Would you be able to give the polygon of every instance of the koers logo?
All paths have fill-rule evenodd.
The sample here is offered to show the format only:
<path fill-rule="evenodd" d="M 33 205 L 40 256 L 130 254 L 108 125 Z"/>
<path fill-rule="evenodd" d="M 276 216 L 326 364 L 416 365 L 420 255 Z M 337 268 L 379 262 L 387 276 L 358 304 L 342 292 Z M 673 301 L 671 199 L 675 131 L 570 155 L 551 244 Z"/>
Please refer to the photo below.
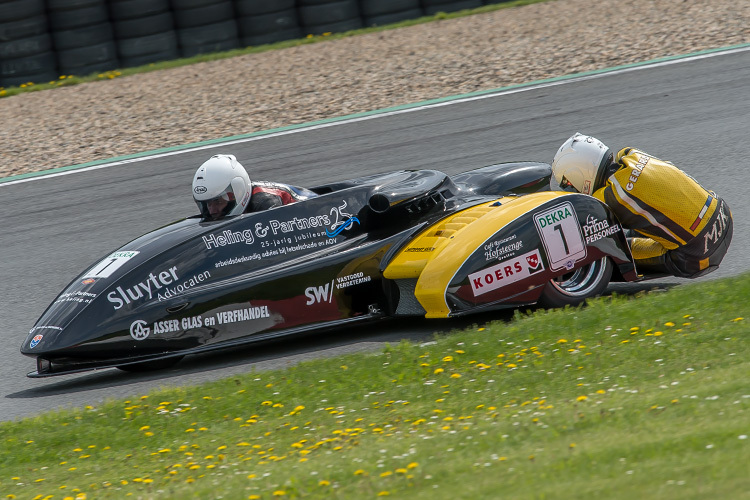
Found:
<path fill-rule="evenodd" d="M 194 193 L 197 194 L 203 194 L 207 192 L 207 188 L 204 186 L 196 186 L 194 189 Z"/>
<path fill-rule="evenodd" d="M 130 329 L 130 334 L 132 338 L 138 341 L 145 340 L 149 336 L 150 332 L 150 328 L 148 327 L 148 323 L 142 320 L 136 320 L 131 324 Z"/>

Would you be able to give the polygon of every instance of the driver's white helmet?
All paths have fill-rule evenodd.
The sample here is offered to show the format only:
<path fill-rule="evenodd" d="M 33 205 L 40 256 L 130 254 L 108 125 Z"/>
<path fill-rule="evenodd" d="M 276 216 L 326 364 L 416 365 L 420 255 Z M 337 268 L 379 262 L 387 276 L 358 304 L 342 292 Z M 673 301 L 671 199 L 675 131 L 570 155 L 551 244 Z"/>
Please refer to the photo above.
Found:
<path fill-rule="evenodd" d="M 559 148 L 552 162 L 552 173 L 557 183 L 563 188 L 571 186 L 580 193 L 591 194 L 597 189 L 603 186 L 606 179 L 605 176 L 612 162 L 612 151 L 597 138 L 577 133 L 572 136 Z"/>
<path fill-rule="evenodd" d="M 221 197 L 228 202 L 220 217 L 231 215 L 237 215 L 243 213 L 250 200 L 251 194 L 251 182 L 247 172 L 234 155 L 218 154 L 213 156 L 199 167 L 193 179 L 192 190 L 194 199 L 204 217 L 209 218 L 208 201 Z"/>

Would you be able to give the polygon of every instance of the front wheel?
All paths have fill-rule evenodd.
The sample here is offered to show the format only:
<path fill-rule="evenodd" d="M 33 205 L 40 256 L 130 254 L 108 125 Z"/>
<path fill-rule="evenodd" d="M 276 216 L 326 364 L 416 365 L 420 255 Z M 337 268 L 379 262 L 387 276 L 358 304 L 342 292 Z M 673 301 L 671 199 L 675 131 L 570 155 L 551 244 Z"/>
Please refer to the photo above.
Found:
<path fill-rule="evenodd" d="M 551 280 L 546 284 L 538 302 L 540 306 L 551 308 L 563 307 L 567 305 L 575 306 L 582 303 L 587 298 L 599 295 L 605 290 L 609 283 L 613 270 L 613 266 L 609 258 L 605 257 Z"/>

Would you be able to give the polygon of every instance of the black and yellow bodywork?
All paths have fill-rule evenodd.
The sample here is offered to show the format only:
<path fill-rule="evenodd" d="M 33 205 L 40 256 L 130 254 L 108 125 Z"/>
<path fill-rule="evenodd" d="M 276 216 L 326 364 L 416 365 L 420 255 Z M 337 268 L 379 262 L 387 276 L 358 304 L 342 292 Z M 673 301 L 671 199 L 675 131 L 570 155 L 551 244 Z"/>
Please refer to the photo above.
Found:
<path fill-rule="evenodd" d="M 141 236 L 102 258 L 74 279 L 42 314 L 21 345 L 21 353 L 36 359 L 37 369 L 28 376 L 43 377 L 113 366 L 128 370 L 163 367 L 188 354 L 232 347 L 303 332 L 324 332 L 356 322 L 408 315 L 440 318 L 538 302 L 554 305 L 578 303 L 604 289 L 614 268 L 618 279 L 637 279 L 626 240 L 616 218 L 603 203 L 588 195 L 549 191 L 550 166 L 543 163 L 524 162 L 489 166 L 450 176 L 435 170 L 398 171 L 312 187 L 317 198 L 269 210 L 211 221 L 192 216 Z"/>

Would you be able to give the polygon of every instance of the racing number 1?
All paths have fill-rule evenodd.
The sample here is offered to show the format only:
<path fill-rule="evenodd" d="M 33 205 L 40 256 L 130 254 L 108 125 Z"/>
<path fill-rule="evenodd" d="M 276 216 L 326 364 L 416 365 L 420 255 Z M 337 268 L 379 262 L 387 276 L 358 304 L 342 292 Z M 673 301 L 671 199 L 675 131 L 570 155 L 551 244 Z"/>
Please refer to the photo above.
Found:
<path fill-rule="evenodd" d="M 534 214 L 534 222 L 545 249 L 550 269 L 554 271 L 560 269 L 572 269 L 576 262 L 586 257 L 586 249 L 575 209 L 571 202 L 565 202 Z"/>
<path fill-rule="evenodd" d="M 556 224 L 553 229 L 559 232 L 560 234 L 561 239 L 564 246 L 564 250 L 566 255 L 570 253 L 568 245 L 566 240 L 565 235 L 562 229 L 562 224 Z"/>

